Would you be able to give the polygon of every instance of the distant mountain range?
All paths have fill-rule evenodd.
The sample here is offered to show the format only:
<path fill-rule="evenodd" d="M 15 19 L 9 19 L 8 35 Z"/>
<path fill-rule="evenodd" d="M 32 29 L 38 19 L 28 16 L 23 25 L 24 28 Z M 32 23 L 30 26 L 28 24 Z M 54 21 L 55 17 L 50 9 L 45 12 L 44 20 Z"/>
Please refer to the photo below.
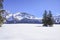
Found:
<path fill-rule="evenodd" d="M 38 18 L 33 15 L 23 12 L 19 13 L 21 12 L 19 12 L 14 14 L 10 13 L 7 13 L 7 16 L 6 14 L 4 15 L 6 19 L 5 23 L 42 23 L 41 18 Z"/>
<path fill-rule="evenodd" d="M 5 23 L 9 24 L 12 23 L 35 23 L 39 24 L 42 23 L 42 18 L 38 18 L 33 15 L 23 12 L 18 12 L 13 14 L 11 13 L 6 12 L 6 14 L 4 16 L 6 19 Z M 54 16 L 55 23 L 59 24 L 60 22 L 60 15 L 56 16 Z"/>

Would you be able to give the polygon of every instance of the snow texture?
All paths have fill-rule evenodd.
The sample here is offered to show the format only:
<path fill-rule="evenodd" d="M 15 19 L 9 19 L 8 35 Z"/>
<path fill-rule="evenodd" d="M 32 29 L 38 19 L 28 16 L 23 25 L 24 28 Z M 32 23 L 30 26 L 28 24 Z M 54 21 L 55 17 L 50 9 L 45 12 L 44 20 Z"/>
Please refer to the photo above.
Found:
<path fill-rule="evenodd" d="M 52 27 L 43 27 L 42 24 L 5 24 L 1 27 L 0 28 L 0 40 L 60 40 L 60 25 L 56 24 Z"/>

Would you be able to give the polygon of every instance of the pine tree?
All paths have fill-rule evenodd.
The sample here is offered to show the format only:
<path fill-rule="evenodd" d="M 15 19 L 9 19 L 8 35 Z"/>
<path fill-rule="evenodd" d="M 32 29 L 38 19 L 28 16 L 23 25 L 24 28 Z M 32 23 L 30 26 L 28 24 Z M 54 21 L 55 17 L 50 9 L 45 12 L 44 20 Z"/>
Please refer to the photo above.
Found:
<path fill-rule="evenodd" d="M 48 25 L 51 26 L 53 26 L 54 21 L 51 11 L 49 11 L 48 18 L 47 22 L 48 20 Z"/>
<path fill-rule="evenodd" d="M 43 15 L 43 19 L 42 20 L 43 26 L 47 26 L 47 11 L 45 10 Z"/>
<path fill-rule="evenodd" d="M 1 27 L 4 21 L 4 19 L 2 15 L 4 13 L 3 6 L 3 0 L 0 0 L 0 27 Z"/>
<path fill-rule="evenodd" d="M 2 14 L 4 11 L 5 10 L 0 10 L 0 27 L 1 27 L 5 19 L 2 15 Z"/>

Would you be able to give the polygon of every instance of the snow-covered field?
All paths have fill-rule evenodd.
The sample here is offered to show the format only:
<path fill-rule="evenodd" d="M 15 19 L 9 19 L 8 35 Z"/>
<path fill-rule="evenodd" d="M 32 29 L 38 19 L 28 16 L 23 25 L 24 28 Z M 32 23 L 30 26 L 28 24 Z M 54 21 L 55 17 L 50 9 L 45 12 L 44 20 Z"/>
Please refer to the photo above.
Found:
<path fill-rule="evenodd" d="M 60 40 L 60 25 L 57 25 L 57 24 L 52 27 L 43 27 L 42 24 L 5 24 L 1 27 L 0 28 L 0 40 Z"/>

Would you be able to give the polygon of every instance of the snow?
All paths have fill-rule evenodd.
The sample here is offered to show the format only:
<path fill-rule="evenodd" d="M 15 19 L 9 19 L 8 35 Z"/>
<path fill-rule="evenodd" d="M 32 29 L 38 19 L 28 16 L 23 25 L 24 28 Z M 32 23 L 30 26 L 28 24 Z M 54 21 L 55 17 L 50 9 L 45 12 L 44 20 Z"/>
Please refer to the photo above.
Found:
<path fill-rule="evenodd" d="M 20 14 L 22 13 L 18 12 L 12 15 L 14 16 L 14 17 L 18 15 L 22 15 Z"/>
<path fill-rule="evenodd" d="M 56 24 L 52 27 L 43 27 L 42 24 L 5 24 L 1 27 L 0 28 L 0 40 L 60 40 L 60 25 Z"/>
<path fill-rule="evenodd" d="M 24 18 L 20 16 L 16 16 L 15 19 L 18 20 L 22 20 Z"/>
<path fill-rule="evenodd" d="M 6 16 L 7 19 L 11 17 L 13 15 L 11 14 L 10 14 Z"/>

